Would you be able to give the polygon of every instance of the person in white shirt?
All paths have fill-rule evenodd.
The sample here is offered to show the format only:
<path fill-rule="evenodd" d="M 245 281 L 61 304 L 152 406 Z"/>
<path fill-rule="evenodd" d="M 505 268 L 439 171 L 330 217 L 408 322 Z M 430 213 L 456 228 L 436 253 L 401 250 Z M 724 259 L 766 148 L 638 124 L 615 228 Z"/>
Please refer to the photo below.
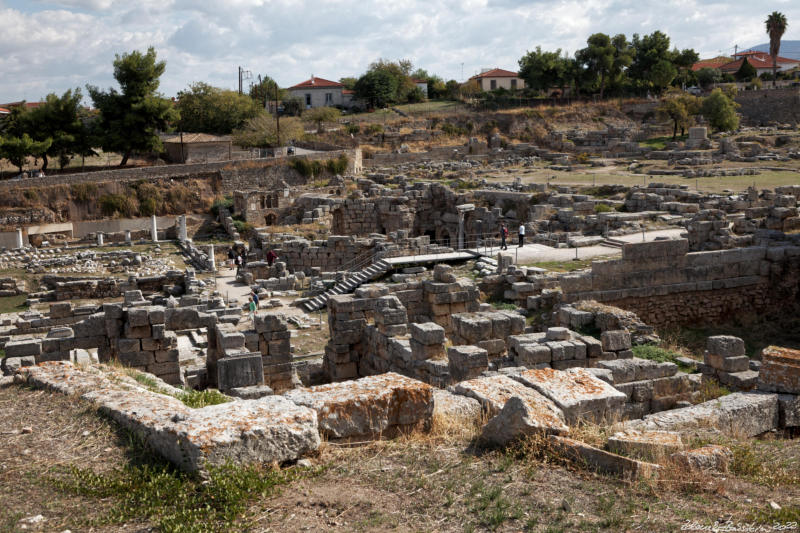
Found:
<path fill-rule="evenodd" d="M 525 228 L 524 224 L 520 224 L 518 232 L 519 238 L 519 247 L 522 247 L 523 245 L 525 233 Z"/>

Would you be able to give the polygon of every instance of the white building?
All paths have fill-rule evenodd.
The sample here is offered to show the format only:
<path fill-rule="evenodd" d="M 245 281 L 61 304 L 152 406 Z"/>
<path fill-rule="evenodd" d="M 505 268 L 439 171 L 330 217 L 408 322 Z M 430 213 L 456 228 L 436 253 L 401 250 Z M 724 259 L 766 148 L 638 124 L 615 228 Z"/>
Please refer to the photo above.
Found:
<path fill-rule="evenodd" d="M 302 99 L 305 109 L 320 107 L 340 107 L 347 108 L 351 107 L 353 98 L 352 91 L 346 90 L 344 85 L 338 82 L 323 79 L 312 75 L 310 79 L 288 88 L 289 94 L 293 97 Z"/>

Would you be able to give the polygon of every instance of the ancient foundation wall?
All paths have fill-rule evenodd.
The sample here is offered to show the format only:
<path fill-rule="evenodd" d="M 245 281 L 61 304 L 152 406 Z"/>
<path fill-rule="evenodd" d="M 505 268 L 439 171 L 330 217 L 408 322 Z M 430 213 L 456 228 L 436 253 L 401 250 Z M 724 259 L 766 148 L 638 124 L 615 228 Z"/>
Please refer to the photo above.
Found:
<path fill-rule="evenodd" d="M 688 253 L 688 240 L 676 240 L 624 245 L 622 260 L 593 262 L 591 272 L 564 276 L 560 279 L 564 302 L 595 300 L 635 312 L 646 323 L 659 327 L 675 325 L 719 323 L 751 316 L 783 313 L 797 305 L 800 292 L 800 246 L 738 248 L 718 251 Z"/>
<path fill-rule="evenodd" d="M 800 123 L 800 89 L 772 89 L 756 91 L 744 91 L 737 94 L 735 101 L 741 106 L 738 111 L 743 117 L 746 124 L 761 125 L 773 122 L 795 124 Z"/>

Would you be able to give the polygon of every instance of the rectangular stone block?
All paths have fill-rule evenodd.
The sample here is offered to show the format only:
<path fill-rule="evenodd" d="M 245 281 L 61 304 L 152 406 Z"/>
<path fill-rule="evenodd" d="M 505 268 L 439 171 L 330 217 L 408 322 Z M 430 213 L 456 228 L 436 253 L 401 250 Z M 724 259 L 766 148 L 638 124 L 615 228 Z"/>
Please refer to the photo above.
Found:
<path fill-rule="evenodd" d="M 123 339 L 121 338 L 117 340 L 117 348 L 119 352 L 137 352 L 141 351 L 141 343 L 140 339 Z"/>
<path fill-rule="evenodd" d="M 129 322 L 125 324 L 123 335 L 127 338 L 132 339 L 137 339 L 152 337 L 151 328 L 149 325 L 135 326 L 131 326 Z"/>
<path fill-rule="evenodd" d="M 800 394 L 800 350 L 771 346 L 762 350 L 762 365 L 760 371 L 758 387 L 762 390 L 793 394 Z"/>
<path fill-rule="evenodd" d="M 601 342 L 603 351 L 619 351 L 631 349 L 631 340 L 630 333 L 625 330 L 611 330 L 601 333 Z"/>
<path fill-rule="evenodd" d="M 428 322 L 429 323 L 414 323 L 410 324 L 410 328 L 411 338 L 420 343 L 427 345 L 445 343 L 445 329 L 436 324 Z"/>
<path fill-rule="evenodd" d="M 218 388 L 223 391 L 233 388 L 264 384 L 264 372 L 262 362 L 262 358 L 260 353 L 249 353 L 234 356 L 224 357 L 217 361 L 217 380 Z"/>
<path fill-rule="evenodd" d="M 132 327 L 147 326 L 150 324 L 148 316 L 148 312 L 146 308 L 129 308 L 127 314 L 127 320 L 126 326 Z"/>
<path fill-rule="evenodd" d="M 709 366 L 715 369 L 730 373 L 735 372 L 741 372 L 749 369 L 749 359 L 746 355 L 726 357 L 706 351 L 704 355 L 704 363 Z"/>
<path fill-rule="evenodd" d="M 552 360 L 551 350 L 548 346 L 541 344 L 525 344 L 518 347 L 515 351 L 515 362 L 520 365 L 528 367 L 543 363 L 550 363 Z"/>
<path fill-rule="evenodd" d="M 740 356 L 745 355 L 745 345 L 742 339 L 732 336 L 712 336 L 707 339 L 707 348 L 708 352 L 724 358 Z"/>

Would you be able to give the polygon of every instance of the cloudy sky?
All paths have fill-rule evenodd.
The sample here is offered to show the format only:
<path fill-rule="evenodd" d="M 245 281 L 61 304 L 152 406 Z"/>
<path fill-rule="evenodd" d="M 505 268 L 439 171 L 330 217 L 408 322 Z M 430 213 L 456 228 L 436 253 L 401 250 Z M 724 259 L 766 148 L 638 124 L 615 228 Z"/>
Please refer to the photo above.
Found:
<path fill-rule="evenodd" d="M 332 80 L 361 74 L 375 58 L 410 59 L 415 65 L 448 79 L 466 79 L 484 67 L 516 68 L 519 57 L 537 46 L 575 52 L 593 32 L 644 34 L 660 29 L 669 35 L 678 48 L 695 48 L 704 58 L 734 51 L 732 46 L 749 47 L 767 41 L 763 22 L 773 9 L 785 13 L 790 26 L 783 39 L 800 39 L 800 1 L 776 0 L 770 3 L 687 0 L 380 0 L 227 0 L 219 3 L 206 0 L 0 0 L 0 102 L 41 99 L 45 94 L 91 84 L 106 87 L 113 85 L 112 64 L 115 54 L 153 46 L 168 65 L 160 89 L 169 97 L 196 80 L 235 89 L 239 64 L 254 74 L 269 74 L 283 86 L 293 85 L 314 75 Z"/>

